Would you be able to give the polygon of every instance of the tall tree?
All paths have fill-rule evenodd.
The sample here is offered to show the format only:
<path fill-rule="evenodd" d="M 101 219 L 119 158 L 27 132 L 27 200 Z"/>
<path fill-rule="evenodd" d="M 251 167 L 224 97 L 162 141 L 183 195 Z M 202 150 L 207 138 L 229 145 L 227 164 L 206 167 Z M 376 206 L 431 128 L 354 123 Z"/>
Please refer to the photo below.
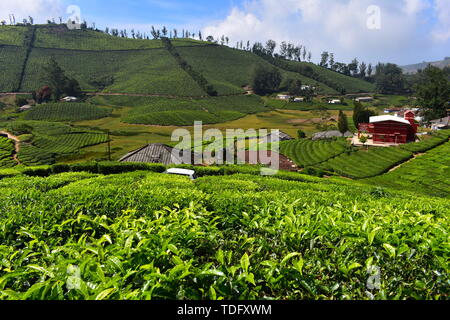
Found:
<path fill-rule="evenodd" d="M 324 67 L 328 67 L 328 65 L 329 53 L 325 51 L 325 52 L 322 53 L 321 58 L 320 66 Z"/>
<path fill-rule="evenodd" d="M 262 65 L 258 65 L 255 69 L 253 77 L 253 81 L 252 86 L 255 93 L 262 95 L 275 92 L 278 90 L 282 80 L 282 76 L 278 69 L 274 67 L 270 68 Z"/>
<path fill-rule="evenodd" d="M 63 94 L 72 95 L 80 95 L 81 91 L 80 87 L 78 83 L 75 79 L 69 79 L 65 74 L 63 70 L 53 58 L 43 67 L 42 81 L 43 79 L 51 89 L 53 94 L 54 100 L 59 100 Z"/>
<path fill-rule="evenodd" d="M 377 92 L 384 94 L 401 94 L 405 92 L 405 78 L 403 74 L 403 70 L 398 66 L 390 63 L 384 64 L 381 63 L 377 65 L 375 77 L 376 81 L 376 86 Z"/>
<path fill-rule="evenodd" d="M 359 63 L 356 57 L 355 59 L 353 59 L 351 63 L 348 66 L 350 72 L 352 76 L 356 76 L 358 73 L 358 69 Z"/>
<path fill-rule="evenodd" d="M 286 58 L 288 54 L 288 46 L 286 42 L 284 41 L 283 41 L 280 46 L 280 56 L 284 58 Z"/>
<path fill-rule="evenodd" d="M 276 48 L 277 44 L 274 40 L 268 40 L 266 43 L 265 49 L 267 54 L 270 54 L 268 55 L 273 56 L 274 52 Z"/>
<path fill-rule="evenodd" d="M 350 130 L 349 129 L 348 121 L 347 117 L 343 111 L 341 110 L 339 113 L 338 124 L 338 128 L 342 135 L 343 135 Z"/>
<path fill-rule="evenodd" d="M 425 118 L 427 121 L 439 118 L 444 118 L 447 114 L 446 110 L 450 99 L 450 83 L 444 71 L 434 66 L 429 65 L 423 71 L 419 71 L 418 77 L 418 81 L 414 88 L 419 103 L 425 110 Z"/>
<path fill-rule="evenodd" d="M 359 77 L 363 79 L 366 77 L 367 69 L 367 65 L 363 62 L 362 62 L 359 67 Z"/>
<path fill-rule="evenodd" d="M 302 84 L 301 80 L 297 79 L 295 80 L 290 80 L 289 83 L 288 88 L 289 94 L 295 96 L 299 96 L 303 94 Z"/>
<path fill-rule="evenodd" d="M 363 106 L 360 102 L 356 101 L 354 103 L 353 117 L 353 121 L 356 128 L 359 128 L 359 124 L 364 123 L 368 123 L 370 119 L 370 117 L 374 116 L 377 114 L 375 112 Z"/>
<path fill-rule="evenodd" d="M 372 76 L 373 72 L 373 68 L 372 64 L 369 64 L 367 70 L 367 75 L 370 79 Z"/>
<path fill-rule="evenodd" d="M 330 70 L 331 68 L 334 72 L 336 70 L 336 66 L 334 57 L 334 53 L 330 53 L 329 60 Z"/>

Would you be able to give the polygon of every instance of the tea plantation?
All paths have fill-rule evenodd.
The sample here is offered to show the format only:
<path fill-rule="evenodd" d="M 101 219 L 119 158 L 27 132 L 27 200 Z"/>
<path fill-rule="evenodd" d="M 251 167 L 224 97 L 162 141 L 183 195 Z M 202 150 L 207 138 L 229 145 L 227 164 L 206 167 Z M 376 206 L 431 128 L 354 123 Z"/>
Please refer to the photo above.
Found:
<path fill-rule="evenodd" d="M 0 136 L 0 168 L 5 168 L 12 167 L 16 165 L 16 163 L 13 159 L 13 154 L 15 149 L 14 142 L 11 140 L 7 138 Z"/>
<path fill-rule="evenodd" d="M 169 53 L 162 49 L 154 50 L 116 51 L 59 50 L 36 48 L 31 52 L 25 72 L 23 90 L 28 91 L 33 90 L 45 84 L 41 76 L 41 68 L 51 58 L 55 59 L 68 75 L 78 80 L 82 89 L 86 91 L 101 91 L 121 93 L 130 93 L 157 94 L 183 96 L 201 96 L 206 94 L 176 63 Z M 95 84 L 103 79 L 109 79 L 104 89 Z"/>
<path fill-rule="evenodd" d="M 360 179 L 377 176 L 386 172 L 390 169 L 408 160 L 413 156 L 412 152 L 396 147 L 392 147 L 388 148 L 379 148 L 367 150 L 360 150 L 356 152 L 347 152 L 320 164 L 318 167 L 324 170 L 336 173 L 340 175 L 354 179 Z"/>
<path fill-rule="evenodd" d="M 60 121 L 74 121 L 98 119 L 109 116 L 111 112 L 107 109 L 84 103 L 48 103 L 35 107 L 26 114 L 25 119 L 28 120 L 37 120 Z"/>
<path fill-rule="evenodd" d="M 128 115 L 123 121 L 128 123 L 156 125 L 193 125 L 194 121 L 202 121 L 205 123 L 219 123 L 236 119 L 241 118 L 248 114 L 267 111 L 271 109 L 266 107 L 264 102 L 259 96 L 251 96 L 237 95 L 239 96 L 219 97 L 214 97 L 203 99 L 179 99 L 155 97 L 149 97 L 143 98 L 139 102 L 133 102 L 140 105 L 131 110 Z"/>
<path fill-rule="evenodd" d="M 55 59 L 67 75 L 76 79 L 84 91 L 99 91 L 136 94 L 152 94 L 181 97 L 195 97 L 208 95 L 193 78 L 191 74 L 196 74 L 206 79 L 219 95 L 226 95 L 243 93 L 242 87 L 251 84 L 254 70 L 257 65 L 277 68 L 283 77 L 282 88 L 286 87 L 288 79 L 300 79 L 302 83 L 315 86 L 320 94 L 336 94 L 337 90 L 326 83 L 342 83 L 348 92 L 370 91 L 374 86 L 367 82 L 335 73 L 321 67 L 313 66 L 315 74 L 313 79 L 309 74 L 298 72 L 297 68 L 282 68 L 273 64 L 250 52 L 238 50 L 208 42 L 189 39 L 171 39 L 171 43 L 181 57 L 183 64 L 179 65 L 161 40 L 134 39 L 112 36 L 103 32 L 90 30 L 70 30 L 64 25 L 35 25 L 31 26 L 0 26 L 0 63 L 0 92 L 20 91 L 25 92 L 35 91 L 47 83 L 42 79 L 42 69 L 51 57 Z M 186 62 L 196 72 L 189 74 L 185 72 Z"/>
<path fill-rule="evenodd" d="M 285 155 L 301 167 L 313 166 L 324 162 L 345 152 L 349 148 L 345 139 L 336 141 L 315 141 L 305 139 L 301 140 L 296 140 L 281 142 L 280 145 L 280 152 Z"/>
<path fill-rule="evenodd" d="M 113 37 L 103 33 L 90 30 L 69 30 L 64 26 L 47 26 L 45 27 L 38 27 L 36 35 L 35 46 L 43 48 L 53 48 L 79 50 L 97 51 L 106 50 L 133 50 L 152 49 L 163 48 L 162 40 L 154 40 L 134 39 L 118 37 Z M 206 43 L 190 39 L 178 39 L 174 41 L 174 46 L 189 46 L 204 45 Z"/>
<path fill-rule="evenodd" d="M 372 187 L 296 175 L 299 181 L 249 175 L 206 176 L 193 182 L 185 178 L 140 171 L 116 175 L 103 175 L 79 172 L 65 173 L 44 178 L 20 176 L 0 180 L 0 299 L 254 299 L 447 299 L 449 291 L 449 200 L 416 196 L 401 192 L 381 191 Z M 374 270 L 379 270 L 380 282 L 369 282 Z"/>
<path fill-rule="evenodd" d="M 387 174 L 364 180 L 362 182 L 374 185 L 412 191 L 435 196 L 440 196 L 450 198 L 450 162 L 449 158 L 450 152 L 450 142 L 430 151 L 423 155 L 418 156 L 416 159 L 403 165 L 396 170 Z"/>
<path fill-rule="evenodd" d="M 18 136 L 21 140 L 20 149 L 17 155 L 22 165 L 28 166 L 47 165 L 55 163 L 59 157 L 76 153 L 78 154 L 82 152 L 82 148 L 107 142 L 108 141 L 107 134 L 101 131 L 84 128 L 73 127 L 62 123 L 39 121 L 16 121 L 14 122 L 0 123 L 0 128 L 4 129 Z"/>

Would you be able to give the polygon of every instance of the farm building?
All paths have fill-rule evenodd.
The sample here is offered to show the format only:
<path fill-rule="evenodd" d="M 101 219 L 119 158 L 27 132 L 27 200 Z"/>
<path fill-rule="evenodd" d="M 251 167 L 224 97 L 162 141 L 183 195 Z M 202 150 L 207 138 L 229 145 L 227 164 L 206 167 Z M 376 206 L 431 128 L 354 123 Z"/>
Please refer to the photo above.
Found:
<path fill-rule="evenodd" d="M 412 111 L 408 111 L 404 113 L 404 118 L 388 115 L 372 117 L 370 119 L 370 123 L 366 124 L 360 124 L 359 128 L 358 137 L 360 137 L 362 133 L 368 133 L 374 144 L 404 144 L 416 141 L 417 130 L 418 126 L 415 121 L 415 113 Z"/>
<path fill-rule="evenodd" d="M 285 133 L 281 131 L 279 131 L 278 134 L 272 134 L 272 133 L 264 137 L 260 140 L 260 143 L 269 143 L 273 141 L 283 141 L 294 140 L 292 137 Z"/>
<path fill-rule="evenodd" d="M 345 138 L 353 137 L 353 135 L 350 131 L 346 132 L 343 136 L 342 133 L 340 131 L 334 130 L 335 131 L 330 131 L 320 132 L 313 135 L 312 140 L 324 140 L 329 139 L 336 138 L 347 137 Z"/>
<path fill-rule="evenodd" d="M 304 102 L 305 100 L 305 98 L 294 98 L 294 102 Z"/>
<path fill-rule="evenodd" d="M 33 108 L 31 107 L 33 106 L 27 105 L 25 105 L 21 107 L 18 109 L 22 112 L 27 111 Z"/>
<path fill-rule="evenodd" d="M 371 97 L 359 97 L 361 98 L 356 98 L 355 101 L 360 102 L 371 102 L 375 99 Z"/>
<path fill-rule="evenodd" d="M 450 116 L 447 117 L 430 121 L 431 125 L 431 128 L 434 130 L 438 130 L 449 129 L 450 127 Z"/>
<path fill-rule="evenodd" d="M 62 98 L 61 101 L 66 102 L 74 102 L 78 101 L 78 98 L 72 96 L 69 96 Z"/>
<path fill-rule="evenodd" d="M 121 162 L 131 162 L 154 163 L 158 163 L 166 165 L 175 164 L 193 164 L 196 155 L 192 152 L 188 153 L 184 153 L 183 150 L 179 150 L 163 144 L 150 144 L 145 146 L 126 155 L 119 160 Z"/>
<path fill-rule="evenodd" d="M 341 104 L 341 100 L 339 99 L 335 99 L 328 101 L 328 104 Z"/>
<path fill-rule="evenodd" d="M 290 100 L 292 97 L 290 95 L 286 95 L 280 94 L 277 96 L 277 99 L 282 100 Z"/>

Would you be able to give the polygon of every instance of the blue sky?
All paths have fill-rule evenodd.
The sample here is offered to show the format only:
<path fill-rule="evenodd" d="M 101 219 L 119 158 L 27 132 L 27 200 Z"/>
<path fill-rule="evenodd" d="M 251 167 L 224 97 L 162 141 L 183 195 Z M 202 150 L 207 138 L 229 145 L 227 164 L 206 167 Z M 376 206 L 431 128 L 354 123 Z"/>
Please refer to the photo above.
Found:
<path fill-rule="evenodd" d="M 0 19 L 7 19 L 8 13 L 15 12 L 18 21 L 31 14 L 37 22 L 43 22 L 48 18 L 68 17 L 66 10 L 69 5 L 80 6 L 82 18 L 90 22 L 96 21 L 97 27 L 131 28 L 148 33 L 151 25 L 196 31 L 201 30 L 204 35 L 228 36 L 233 44 L 240 40 L 263 41 L 274 39 L 279 43 L 284 40 L 303 45 L 312 52 L 314 61 L 318 60 L 322 51 L 332 51 L 338 61 L 348 62 L 355 57 L 370 63 L 387 62 L 406 64 L 438 60 L 450 55 L 450 0 L 221 0 L 98 0 L 22 0 L 8 1 L 0 0 Z M 367 21 L 380 18 L 379 28 L 368 28 Z M 367 10 L 373 4 L 379 8 L 379 13 L 373 11 L 369 14 Z"/>

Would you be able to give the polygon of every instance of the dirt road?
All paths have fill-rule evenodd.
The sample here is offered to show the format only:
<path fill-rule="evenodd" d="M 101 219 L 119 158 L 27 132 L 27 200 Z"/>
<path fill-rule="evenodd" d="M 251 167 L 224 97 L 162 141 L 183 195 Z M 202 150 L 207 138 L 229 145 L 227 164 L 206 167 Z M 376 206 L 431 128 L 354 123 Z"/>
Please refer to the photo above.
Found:
<path fill-rule="evenodd" d="M 21 164 L 17 156 L 20 150 L 20 139 L 17 137 L 13 135 L 8 132 L 4 131 L 0 131 L 0 134 L 7 135 L 8 139 L 10 139 L 14 141 L 15 145 L 15 151 L 13 154 L 13 158 L 16 162 L 16 163 L 20 165 Z"/>

